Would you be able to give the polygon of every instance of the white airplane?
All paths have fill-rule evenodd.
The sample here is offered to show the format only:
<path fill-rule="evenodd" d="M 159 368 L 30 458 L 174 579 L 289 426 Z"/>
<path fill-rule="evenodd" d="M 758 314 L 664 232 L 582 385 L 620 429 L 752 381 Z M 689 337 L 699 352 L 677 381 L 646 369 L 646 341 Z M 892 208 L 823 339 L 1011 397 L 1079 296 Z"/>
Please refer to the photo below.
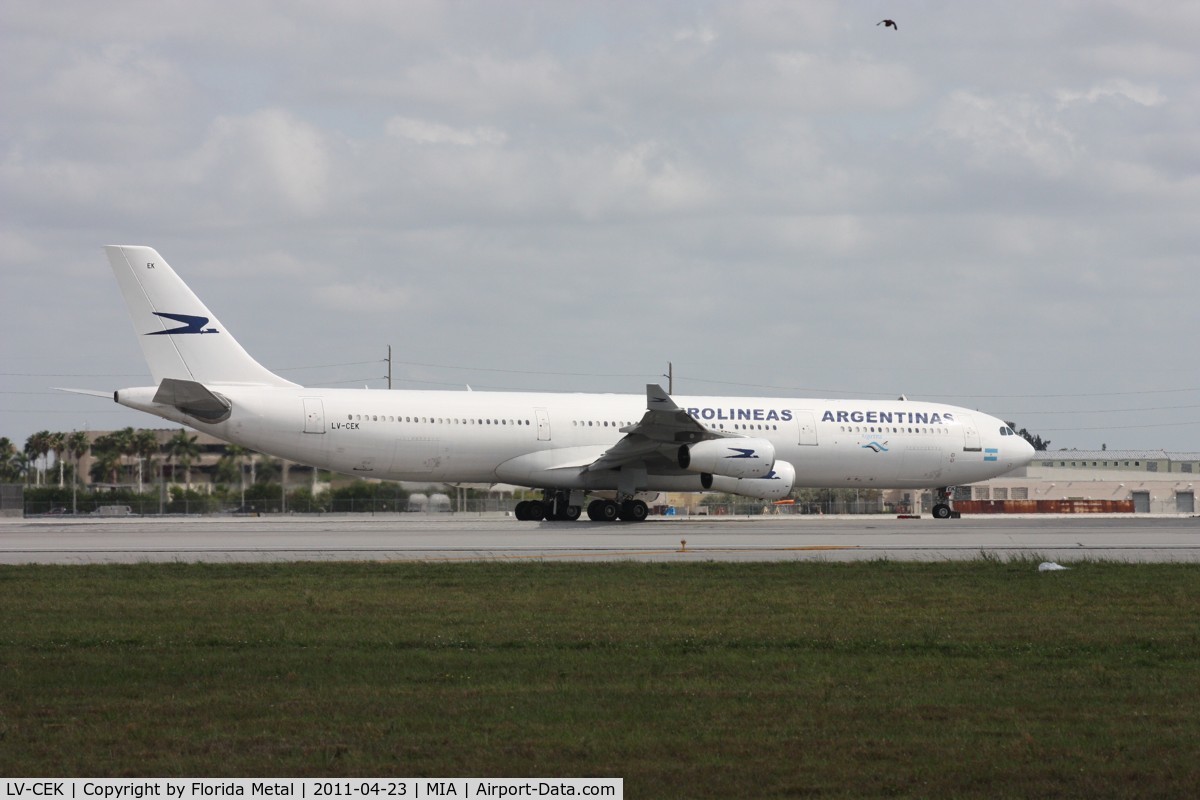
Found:
<path fill-rule="evenodd" d="M 110 246 L 106 249 L 156 385 L 116 390 L 114 401 L 272 456 L 349 475 L 400 481 L 513 484 L 543 490 L 543 499 L 517 503 L 515 516 L 525 520 L 575 520 L 585 506 L 590 520 L 644 520 L 648 510 L 645 500 L 660 492 L 717 491 L 776 501 L 797 487 L 938 488 L 937 518 L 951 516 L 948 487 L 994 477 L 1029 463 L 1035 451 L 1001 419 L 956 406 L 912 401 L 793 399 L 758 397 L 670 397 L 659 385 L 648 385 L 642 395 L 333 389 L 302 387 L 269 371 L 250 356 L 153 248 L 142 246 Z"/>

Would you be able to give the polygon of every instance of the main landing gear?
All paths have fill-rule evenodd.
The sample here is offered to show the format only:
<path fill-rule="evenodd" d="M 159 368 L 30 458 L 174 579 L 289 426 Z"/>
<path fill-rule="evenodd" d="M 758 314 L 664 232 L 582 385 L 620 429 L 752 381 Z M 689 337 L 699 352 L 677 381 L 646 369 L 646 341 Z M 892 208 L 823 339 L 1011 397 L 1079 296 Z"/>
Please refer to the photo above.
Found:
<path fill-rule="evenodd" d="M 952 510 L 950 503 L 953 492 L 953 487 L 938 487 L 935 491 L 936 502 L 932 509 L 933 516 L 938 519 L 944 519 L 957 518 L 961 515 Z"/>
<path fill-rule="evenodd" d="M 581 506 L 571 504 L 569 492 L 546 490 L 543 500 L 522 501 L 517 504 L 514 510 L 515 518 L 522 521 L 539 521 L 543 520 L 562 521 L 573 521 L 578 519 L 581 513 Z"/>
<path fill-rule="evenodd" d="M 582 509 L 580 505 L 572 503 L 571 492 L 563 491 L 545 490 L 543 500 L 530 500 L 518 502 L 513 512 L 518 521 L 574 521 L 580 517 Z M 587 515 L 590 520 L 608 522 L 618 520 L 636 522 L 644 521 L 648 515 L 649 509 L 646 503 L 637 499 L 628 499 L 620 503 L 606 499 L 596 499 L 587 505 Z"/>
<path fill-rule="evenodd" d="M 631 522 L 640 522 L 645 520 L 649 512 L 648 507 L 645 502 L 635 499 L 627 500 L 619 504 L 612 500 L 598 499 L 589 503 L 587 511 L 590 520 L 609 522 L 619 519 Z"/>

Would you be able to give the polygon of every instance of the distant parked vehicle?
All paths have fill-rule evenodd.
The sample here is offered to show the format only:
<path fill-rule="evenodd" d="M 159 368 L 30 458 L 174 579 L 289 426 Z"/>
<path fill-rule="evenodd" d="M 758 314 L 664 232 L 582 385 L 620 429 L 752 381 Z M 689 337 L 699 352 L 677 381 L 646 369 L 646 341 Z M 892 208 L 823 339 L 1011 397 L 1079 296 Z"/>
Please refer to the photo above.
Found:
<path fill-rule="evenodd" d="M 94 514 L 98 516 L 116 517 L 117 516 L 129 516 L 133 513 L 130 505 L 105 505 L 97 507 Z"/>

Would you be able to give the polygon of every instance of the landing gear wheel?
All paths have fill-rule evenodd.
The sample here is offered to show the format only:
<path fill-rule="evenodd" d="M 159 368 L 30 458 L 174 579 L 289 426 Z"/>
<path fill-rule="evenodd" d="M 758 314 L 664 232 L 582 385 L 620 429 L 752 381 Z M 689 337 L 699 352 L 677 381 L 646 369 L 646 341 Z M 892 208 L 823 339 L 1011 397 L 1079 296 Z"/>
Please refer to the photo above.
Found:
<path fill-rule="evenodd" d="M 546 520 L 559 521 L 574 521 L 579 518 L 581 511 L 580 506 L 570 505 L 570 492 L 547 490 L 543 502 L 544 516 Z"/>
<path fill-rule="evenodd" d="M 614 521 L 618 517 L 620 510 L 616 503 L 609 500 L 598 499 L 591 502 L 588 506 L 587 513 L 590 520 L 608 522 Z"/>
<path fill-rule="evenodd" d="M 934 517 L 938 519 L 947 519 L 951 517 L 951 509 L 949 505 L 942 503 L 940 503 L 933 506 L 932 512 Z"/>
<path fill-rule="evenodd" d="M 542 521 L 546 516 L 546 512 L 545 505 L 540 501 L 535 500 L 531 501 L 526 501 L 528 504 L 525 519 L 531 521 Z"/>
<path fill-rule="evenodd" d="M 529 521 L 528 511 L 529 501 L 520 501 L 515 505 L 514 514 L 515 518 L 519 521 Z"/>
<path fill-rule="evenodd" d="M 623 503 L 620 512 L 620 518 L 625 521 L 636 522 L 644 521 L 648 514 L 648 508 L 645 502 L 638 500 L 628 500 Z"/>
<path fill-rule="evenodd" d="M 578 519 L 581 513 L 580 507 L 572 505 L 561 505 L 551 513 L 549 509 L 547 509 L 546 519 L 556 521 L 574 521 Z"/>

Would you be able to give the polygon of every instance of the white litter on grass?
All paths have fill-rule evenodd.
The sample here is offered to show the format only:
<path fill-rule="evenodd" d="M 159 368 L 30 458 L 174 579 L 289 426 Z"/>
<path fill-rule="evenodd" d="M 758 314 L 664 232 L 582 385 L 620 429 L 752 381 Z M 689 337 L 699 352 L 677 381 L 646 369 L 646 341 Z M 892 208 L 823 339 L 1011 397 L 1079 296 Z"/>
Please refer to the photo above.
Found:
<path fill-rule="evenodd" d="M 1042 562 L 1037 569 L 1041 572 L 1065 570 L 1071 569 L 1054 562 Z"/>

